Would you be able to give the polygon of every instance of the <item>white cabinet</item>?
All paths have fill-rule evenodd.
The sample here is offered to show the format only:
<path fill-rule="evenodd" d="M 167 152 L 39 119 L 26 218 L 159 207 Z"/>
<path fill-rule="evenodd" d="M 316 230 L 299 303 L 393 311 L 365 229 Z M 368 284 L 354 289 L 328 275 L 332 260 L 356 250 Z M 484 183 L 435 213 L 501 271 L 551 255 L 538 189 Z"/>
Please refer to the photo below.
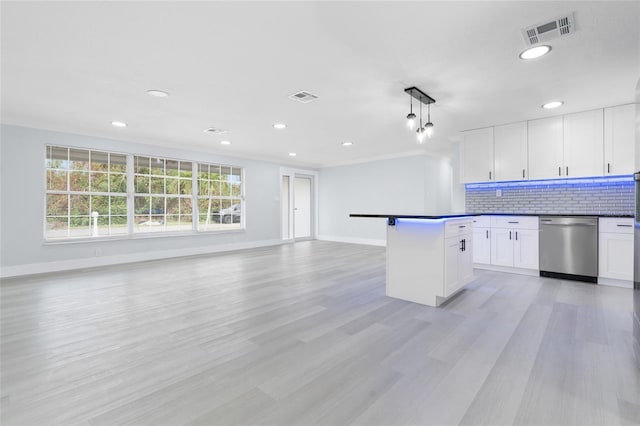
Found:
<path fill-rule="evenodd" d="M 472 238 L 470 234 L 448 238 L 445 241 L 445 281 L 444 296 L 447 297 L 453 294 L 462 287 L 473 279 L 472 252 Z"/>
<path fill-rule="evenodd" d="M 490 232 L 491 222 L 489 216 L 477 216 L 472 219 L 473 225 L 473 263 L 486 265 L 491 263 L 491 255 Z"/>
<path fill-rule="evenodd" d="M 511 124 L 494 127 L 494 155 L 495 181 L 509 181 L 522 180 L 526 179 L 527 159 L 527 122 L 519 122 Z"/>
<path fill-rule="evenodd" d="M 570 177 L 603 176 L 603 161 L 604 145 L 603 122 L 603 109 L 563 115 L 563 147 L 564 167 L 562 171 L 563 176 Z"/>
<path fill-rule="evenodd" d="M 635 131 L 635 126 L 636 104 L 628 104 L 604 109 L 604 171 L 605 175 L 611 175 L 632 174 L 634 171 Z"/>
<path fill-rule="evenodd" d="M 442 220 L 405 220 L 397 218 L 394 225 L 387 226 L 387 269 L 386 292 L 387 296 L 431 306 L 439 305 L 473 279 L 472 255 L 473 251 L 472 217 Z"/>
<path fill-rule="evenodd" d="M 477 182 L 485 182 L 494 180 L 494 138 L 493 127 L 462 132 L 462 139 L 460 152 L 461 158 L 460 179 L 462 183 Z"/>
<path fill-rule="evenodd" d="M 528 121 L 528 157 L 529 179 L 544 179 L 561 177 L 563 164 L 563 120 L 562 116 L 558 116 L 535 120 Z"/>
<path fill-rule="evenodd" d="M 511 267 L 527 269 L 539 269 L 539 248 L 538 217 L 504 216 L 491 216 L 491 264 L 496 266 Z"/>
<path fill-rule="evenodd" d="M 599 223 L 599 272 L 598 283 L 631 287 L 633 278 L 633 252 L 634 248 L 633 219 L 627 218 L 600 218 Z"/>

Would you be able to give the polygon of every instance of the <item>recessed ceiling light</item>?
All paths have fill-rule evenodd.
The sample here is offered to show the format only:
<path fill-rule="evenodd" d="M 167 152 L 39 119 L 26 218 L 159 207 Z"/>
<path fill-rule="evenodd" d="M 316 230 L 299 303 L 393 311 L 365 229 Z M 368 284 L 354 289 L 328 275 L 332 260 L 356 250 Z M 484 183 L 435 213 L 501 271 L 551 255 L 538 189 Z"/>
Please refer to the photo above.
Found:
<path fill-rule="evenodd" d="M 220 144 L 225 145 L 231 145 L 231 141 L 226 140 L 222 140 L 220 143 Z"/>
<path fill-rule="evenodd" d="M 353 142 L 349 141 L 345 141 L 344 143 L 343 141 L 341 145 L 345 147 L 348 147 L 353 145 Z"/>
<path fill-rule="evenodd" d="M 157 97 L 164 98 L 169 97 L 169 93 L 159 90 L 151 89 L 153 90 L 147 90 L 147 92 L 146 93 L 152 96 Z"/>
<path fill-rule="evenodd" d="M 533 59 L 543 56 L 551 51 L 551 46 L 545 45 L 539 45 L 541 46 L 536 46 L 528 49 L 520 53 L 519 57 L 524 60 Z"/>
<path fill-rule="evenodd" d="M 286 124 L 282 123 L 277 123 L 273 124 L 273 126 L 275 129 L 282 129 L 286 128 Z"/>
<path fill-rule="evenodd" d="M 116 127 L 125 127 L 128 125 L 124 122 L 118 121 L 112 121 L 111 124 Z"/>
<path fill-rule="evenodd" d="M 295 157 L 297 154 L 294 152 L 290 152 L 288 155 L 291 157 Z"/>
<path fill-rule="evenodd" d="M 543 105 L 542 104 L 542 108 L 547 109 L 553 109 L 561 106 L 565 102 L 561 101 L 551 101 L 553 102 L 549 102 Z"/>

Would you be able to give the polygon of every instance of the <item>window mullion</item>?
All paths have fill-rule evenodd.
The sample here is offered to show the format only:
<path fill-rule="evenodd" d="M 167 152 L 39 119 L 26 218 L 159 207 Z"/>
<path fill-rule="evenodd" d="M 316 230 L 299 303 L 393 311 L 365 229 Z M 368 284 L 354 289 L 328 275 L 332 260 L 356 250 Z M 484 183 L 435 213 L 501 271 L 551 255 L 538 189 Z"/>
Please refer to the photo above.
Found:
<path fill-rule="evenodd" d="M 192 195 L 191 193 L 192 201 L 192 230 L 198 231 L 199 217 L 198 187 L 198 173 L 199 163 L 195 162 L 192 162 Z"/>
<path fill-rule="evenodd" d="M 134 225 L 134 164 L 133 160 L 134 156 L 130 154 L 131 155 L 127 155 L 126 171 L 127 181 L 127 199 L 126 203 L 127 219 L 127 233 L 130 238 L 133 235 Z"/>

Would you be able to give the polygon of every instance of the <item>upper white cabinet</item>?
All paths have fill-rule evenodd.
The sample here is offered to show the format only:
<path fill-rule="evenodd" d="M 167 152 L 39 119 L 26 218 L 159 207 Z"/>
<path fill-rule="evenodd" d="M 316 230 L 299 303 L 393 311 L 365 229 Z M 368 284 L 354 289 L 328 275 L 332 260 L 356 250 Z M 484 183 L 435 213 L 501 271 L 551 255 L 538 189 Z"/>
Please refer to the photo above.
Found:
<path fill-rule="evenodd" d="M 563 116 L 557 116 L 535 120 L 528 121 L 528 151 L 529 179 L 544 179 L 562 177 L 563 159 Z"/>
<path fill-rule="evenodd" d="M 563 134 L 564 170 L 562 170 L 562 176 L 569 177 L 603 176 L 603 151 L 604 145 L 603 122 L 603 109 L 563 115 Z"/>
<path fill-rule="evenodd" d="M 462 183 L 494 181 L 494 136 L 493 127 L 467 131 L 462 133 L 461 152 L 461 159 L 460 178 Z"/>
<path fill-rule="evenodd" d="M 604 175 L 611 175 L 630 174 L 634 172 L 634 158 L 635 124 L 636 104 L 630 104 L 604 109 Z"/>
<path fill-rule="evenodd" d="M 495 181 L 510 181 L 526 179 L 527 167 L 527 122 L 519 122 L 511 124 L 498 126 L 494 127 L 495 175 Z"/>
<path fill-rule="evenodd" d="M 600 176 L 630 174 L 634 172 L 634 157 L 640 154 L 635 152 L 635 136 L 636 104 L 625 105 L 533 120 L 463 132 L 460 147 L 460 178 L 462 183 L 477 182 L 508 181 Z"/>

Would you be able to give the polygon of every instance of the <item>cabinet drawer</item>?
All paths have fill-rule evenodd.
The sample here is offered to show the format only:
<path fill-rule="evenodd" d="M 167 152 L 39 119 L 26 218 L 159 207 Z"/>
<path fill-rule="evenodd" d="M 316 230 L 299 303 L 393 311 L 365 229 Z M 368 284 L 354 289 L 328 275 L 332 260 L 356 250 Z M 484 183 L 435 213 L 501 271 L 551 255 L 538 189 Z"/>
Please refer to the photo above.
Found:
<path fill-rule="evenodd" d="M 471 218 L 466 219 L 455 219 L 447 220 L 445 224 L 445 238 L 465 234 L 472 233 L 473 222 Z"/>
<path fill-rule="evenodd" d="M 476 228 L 489 228 L 491 225 L 491 221 L 490 216 L 477 216 L 473 218 L 473 227 Z"/>
<path fill-rule="evenodd" d="M 633 218 L 599 218 L 599 233 L 614 233 L 629 234 L 633 234 Z"/>
<path fill-rule="evenodd" d="M 536 216 L 491 216 L 491 226 L 495 228 L 523 229 L 527 229 L 536 230 L 539 228 L 539 218 Z"/>

